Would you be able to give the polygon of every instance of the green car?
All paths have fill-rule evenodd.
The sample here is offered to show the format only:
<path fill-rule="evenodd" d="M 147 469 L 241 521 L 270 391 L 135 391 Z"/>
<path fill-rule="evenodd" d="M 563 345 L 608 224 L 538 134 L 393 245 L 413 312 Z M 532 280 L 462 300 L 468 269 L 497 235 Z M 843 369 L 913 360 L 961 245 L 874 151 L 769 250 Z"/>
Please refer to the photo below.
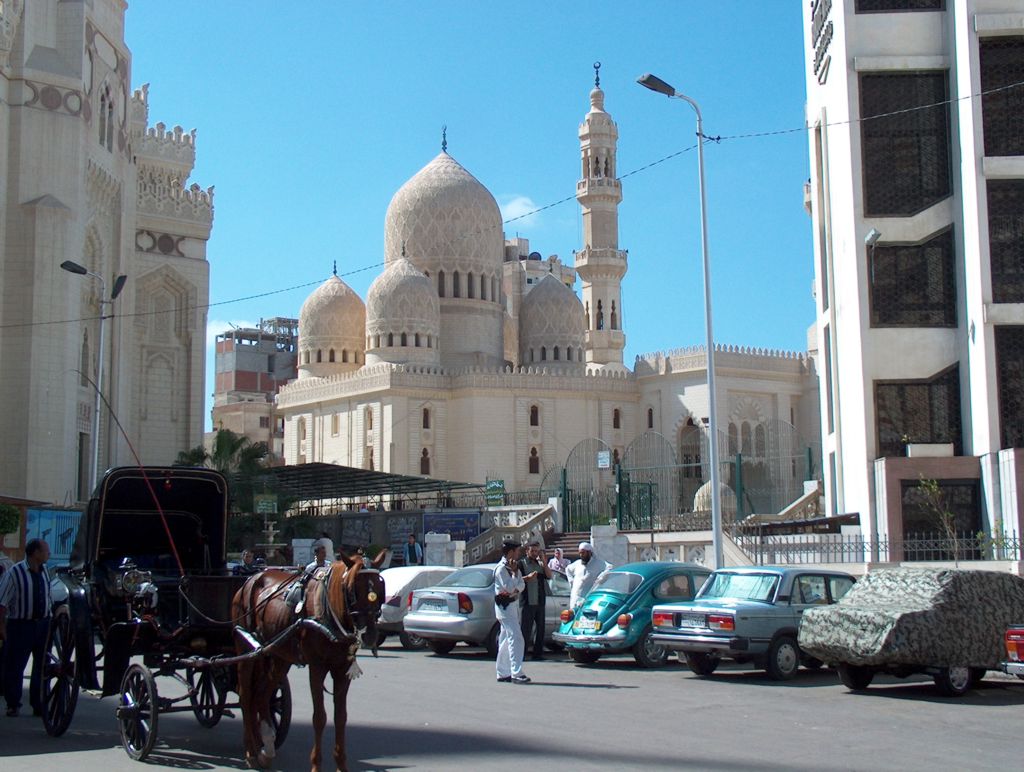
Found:
<path fill-rule="evenodd" d="M 665 665 L 669 652 L 651 639 L 652 624 L 651 609 L 657 603 L 691 600 L 710 573 L 709 568 L 693 563 L 667 562 L 637 562 L 613 568 L 598 581 L 575 612 L 566 609 L 561 615 L 562 625 L 552 638 L 565 646 L 570 657 L 575 662 L 585 664 L 596 662 L 602 655 L 631 653 L 639 665 L 650 668 Z"/>

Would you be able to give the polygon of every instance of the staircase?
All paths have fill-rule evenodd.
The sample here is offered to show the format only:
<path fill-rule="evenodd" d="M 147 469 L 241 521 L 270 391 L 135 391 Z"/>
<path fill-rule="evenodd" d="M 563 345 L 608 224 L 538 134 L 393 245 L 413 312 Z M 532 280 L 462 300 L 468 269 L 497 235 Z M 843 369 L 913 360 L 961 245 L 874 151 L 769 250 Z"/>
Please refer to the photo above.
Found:
<path fill-rule="evenodd" d="M 565 533 L 555 534 L 553 538 L 547 541 L 545 545 L 545 550 L 549 559 L 552 557 L 555 549 L 560 547 L 563 551 L 563 556 L 570 561 L 576 560 L 579 556 L 578 547 L 581 542 L 590 540 L 590 532 L 567 532 Z"/>

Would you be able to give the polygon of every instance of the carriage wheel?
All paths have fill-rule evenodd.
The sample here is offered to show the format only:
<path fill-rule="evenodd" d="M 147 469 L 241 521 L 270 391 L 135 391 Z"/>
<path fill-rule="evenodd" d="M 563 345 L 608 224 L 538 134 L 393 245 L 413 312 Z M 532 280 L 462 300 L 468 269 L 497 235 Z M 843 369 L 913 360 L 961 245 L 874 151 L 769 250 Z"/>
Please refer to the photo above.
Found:
<path fill-rule="evenodd" d="M 117 715 L 122 743 L 129 756 L 135 760 L 141 761 L 146 758 L 153 748 L 157 737 L 158 719 L 158 695 L 154 679 L 149 669 L 142 665 L 134 664 L 129 667 L 122 681 L 120 700 Z"/>
<path fill-rule="evenodd" d="M 213 728 L 223 716 L 227 698 L 227 685 L 223 683 L 219 673 L 212 668 L 197 670 L 193 668 L 188 668 L 186 673 L 189 690 L 190 703 L 198 723 L 205 728 Z"/>
<path fill-rule="evenodd" d="M 292 710 L 292 700 L 290 686 L 286 675 L 275 690 L 270 699 L 270 718 L 275 734 L 275 748 L 280 749 L 287 737 L 290 726 Z"/>
<path fill-rule="evenodd" d="M 45 645 L 40 700 L 43 722 L 46 732 L 53 737 L 61 736 L 70 725 L 76 706 L 79 693 L 79 683 L 77 679 L 77 658 L 69 611 L 66 605 L 60 607 L 53 616 L 48 629 Z"/>

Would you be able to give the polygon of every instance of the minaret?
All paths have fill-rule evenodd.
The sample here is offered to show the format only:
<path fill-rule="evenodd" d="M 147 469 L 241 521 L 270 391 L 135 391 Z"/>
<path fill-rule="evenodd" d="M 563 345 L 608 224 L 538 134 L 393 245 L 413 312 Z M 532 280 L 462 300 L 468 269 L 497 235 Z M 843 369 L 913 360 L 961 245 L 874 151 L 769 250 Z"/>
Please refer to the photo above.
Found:
<path fill-rule="evenodd" d="M 620 286 L 627 269 L 627 253 L 618 247 L 618 219 L 617 208 L 622 199 L 621 184 L 617 177 L 616 159 L 617 127 L 604 109 L 604 92 L 599 88 L 599 61 L 595 66 L 595 87 L 590 93 L 590 109 L 579 129 L 582 163 L 582 178 L 577 184 L 577 198 L 582 209 L 584 242 L 583 248 L 575 254 L 575 267 L 582 281 L 582 295 L 585 314 L 585 354 L 588 367 L 600 368 L 609 365 L 622 365 L 625 340 Z"/>

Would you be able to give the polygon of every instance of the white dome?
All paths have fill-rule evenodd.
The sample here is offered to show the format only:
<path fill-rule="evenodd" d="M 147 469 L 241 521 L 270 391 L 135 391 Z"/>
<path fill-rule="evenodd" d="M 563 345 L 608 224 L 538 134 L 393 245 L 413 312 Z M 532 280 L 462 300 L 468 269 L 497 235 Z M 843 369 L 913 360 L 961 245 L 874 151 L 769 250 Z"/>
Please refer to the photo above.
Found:
<path fill-rule="evenodd" d="M 736 496 L 732 489 L 724 483 L 719 483 L 721 507 L 723 521 L 735 519 L 737 508 L 737 501 Z M 711 512 L 711 482 L 707 481 L 699 488 L 694 497 L 693 506 L 693 512 Z"/>
<path fill-rule="evenodd" d="M 306 299 L 300 311 L 299 320 L 299 377 L 320 376 L 357 369 L 363 362 L 366 311 L 363 302 L 353 290 L 336 275 L 332 275 Z"/>
<path fill-rule="evenodd" d="M 372 364 L 379 361 L 437 364 L 439 360 L 440 306 L 435 290 L 429 279 L 403 256 L 391 263 L 371 285 L 367 298 L 367 363 Z M 400 343 L 405 335 L 405 346 Z M 386 354 L 382 349 L 391 349 Z"/>
<path fill-rule="evenodd" d="M 561 365 L 584 368 L 583 353 L 585 331 L 584 310 L 581 302 L 574 292 L 552 274 L 547 274 L 529 290 L 521 305 L 519 320 L 520 362 L 524 365 L 557 362 Z"/>
<path fill-rule="evenodd" d="M 503 230 L 500 212 L 494 197 L 480 182 L 446 152 L 442 152 L 403 185 L 393 197 L 388 208 L 385 225 L 385 260 L 390 263 L 400 258 L 404 249 L 416 267 L 432 276 L 439 270 L 469 272 L 500 273 L 503 260 Z"/>

